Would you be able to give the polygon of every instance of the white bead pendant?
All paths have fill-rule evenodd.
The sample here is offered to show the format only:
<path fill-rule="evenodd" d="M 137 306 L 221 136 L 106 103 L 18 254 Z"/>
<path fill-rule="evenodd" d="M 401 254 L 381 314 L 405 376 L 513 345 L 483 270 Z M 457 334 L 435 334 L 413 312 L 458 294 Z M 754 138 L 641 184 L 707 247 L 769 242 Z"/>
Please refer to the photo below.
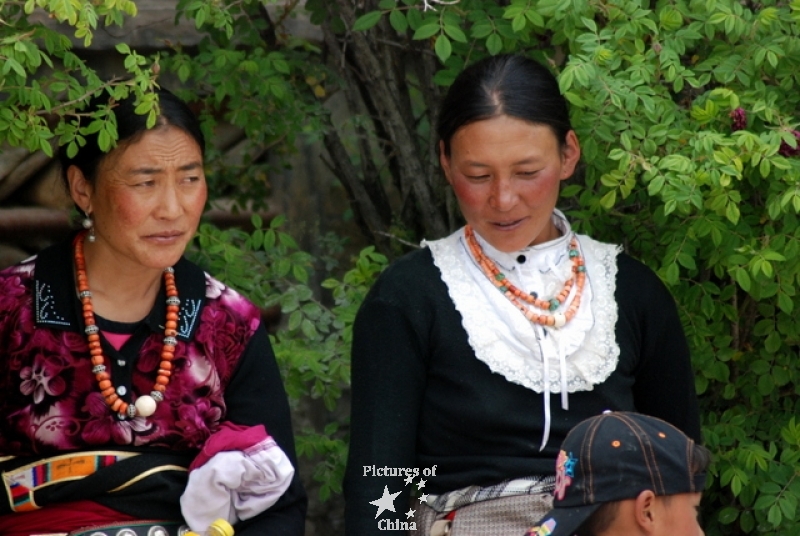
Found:
<path fill-rule="evenodd" d="M 157 404 L 155 400 L 149 395 L 144 395 L 137 398 L 135 405 L 137 411 L 137 415 L 144 417 L 148 417 L 154 414 Z"/>

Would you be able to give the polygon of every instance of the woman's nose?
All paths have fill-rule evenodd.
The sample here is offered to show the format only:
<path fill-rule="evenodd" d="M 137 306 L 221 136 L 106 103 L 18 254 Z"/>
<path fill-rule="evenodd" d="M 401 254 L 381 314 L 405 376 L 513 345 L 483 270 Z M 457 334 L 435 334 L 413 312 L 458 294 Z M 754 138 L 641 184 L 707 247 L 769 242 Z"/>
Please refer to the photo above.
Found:
<path fill-rule="evenodd" d="M 516 194 L 514 190 L 512 182 L 508 179 L 503 178 L 493 179 L 493 182 L 490 194 L 489 204 L 493 208 L 500 211 L 507 211 L 514 207 L 516 199 Z"/>
<path fill-rule="evenodd" d="M 176 217 L 180 214 L 180 204 L 179 193 L 173 185 L 165 185 L 161 193 L 158 208 L 158 216 L 165 219 L 172 219 Z"/>

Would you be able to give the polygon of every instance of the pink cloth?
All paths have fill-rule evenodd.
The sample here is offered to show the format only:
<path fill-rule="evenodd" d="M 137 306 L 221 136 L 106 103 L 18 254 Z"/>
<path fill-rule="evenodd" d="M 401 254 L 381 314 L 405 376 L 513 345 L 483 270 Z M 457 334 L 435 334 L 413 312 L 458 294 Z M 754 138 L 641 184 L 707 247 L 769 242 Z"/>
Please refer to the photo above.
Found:
<path fill-rule="evenodd" d="M 118 350 L 131 338 L 132 334 L 120 333 L 114 333 L 106 331 L 102 331 L 103 335 L 110 344 L 117 350 Z"/>
<path fill-rule="evenodd" d="M 191 471 L 203 465 L 219 452 L 228 451 L 244 450 L 257 444 L 265 440 L 269 437 L 263 424 L 253 426 L 239 425 L 226 421 L 220 424 L 219 430 L 212 434 L 206 441 L 201 451 L 189 466 L 189 470 Z"/>
<path fill-rule="evenodd" d="M 206 442 L 202 450 L 191 464 L 187 486 L 180 500 L 183 517 L 192 530 L 198 532 L 205 531 L 215 519 L 222 518 L 233 524 L 240 520 L 250 519 L 272 506 L 290 486 L 295 470 L 287 456 L 266 431 L 263 425 L 248 427 L 225 422 Z"/>

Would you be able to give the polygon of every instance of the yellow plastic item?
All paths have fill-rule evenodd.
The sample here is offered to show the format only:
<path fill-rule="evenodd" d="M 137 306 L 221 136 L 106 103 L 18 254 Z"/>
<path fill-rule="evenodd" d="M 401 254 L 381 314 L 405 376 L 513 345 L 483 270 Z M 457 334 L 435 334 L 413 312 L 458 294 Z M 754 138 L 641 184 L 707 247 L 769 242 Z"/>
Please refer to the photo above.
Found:
<path fill-rule="evenodd" d="M 224 519 L 220 518 L 215 520 L 202 535 L 192 531 L 185 532 L 183 536 L 234 536 L 234 528 Z"/>
<path fill-rule="evenodd" d="M 224 519 L 221 518 L 214 521 L 209 527 L 207 531 L 207 536 L 234 536 L 234 530 L 230 523 L 229 523 Z"/>

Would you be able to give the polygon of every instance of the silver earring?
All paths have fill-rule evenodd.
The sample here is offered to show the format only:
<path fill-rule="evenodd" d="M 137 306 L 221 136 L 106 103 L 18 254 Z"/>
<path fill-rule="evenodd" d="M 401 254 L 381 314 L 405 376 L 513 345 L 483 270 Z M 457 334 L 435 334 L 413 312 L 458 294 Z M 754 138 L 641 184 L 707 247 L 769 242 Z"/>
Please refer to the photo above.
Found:
<path fill-rule="evenodd" d="M 94 227 L 94 223 L 89 214 L 86 214 L 86 217 L 82 221 L 82 226 L 89 231 L 87 238 L 89 242 L 95 242 L 96 237 L 95 236 Z"/>

